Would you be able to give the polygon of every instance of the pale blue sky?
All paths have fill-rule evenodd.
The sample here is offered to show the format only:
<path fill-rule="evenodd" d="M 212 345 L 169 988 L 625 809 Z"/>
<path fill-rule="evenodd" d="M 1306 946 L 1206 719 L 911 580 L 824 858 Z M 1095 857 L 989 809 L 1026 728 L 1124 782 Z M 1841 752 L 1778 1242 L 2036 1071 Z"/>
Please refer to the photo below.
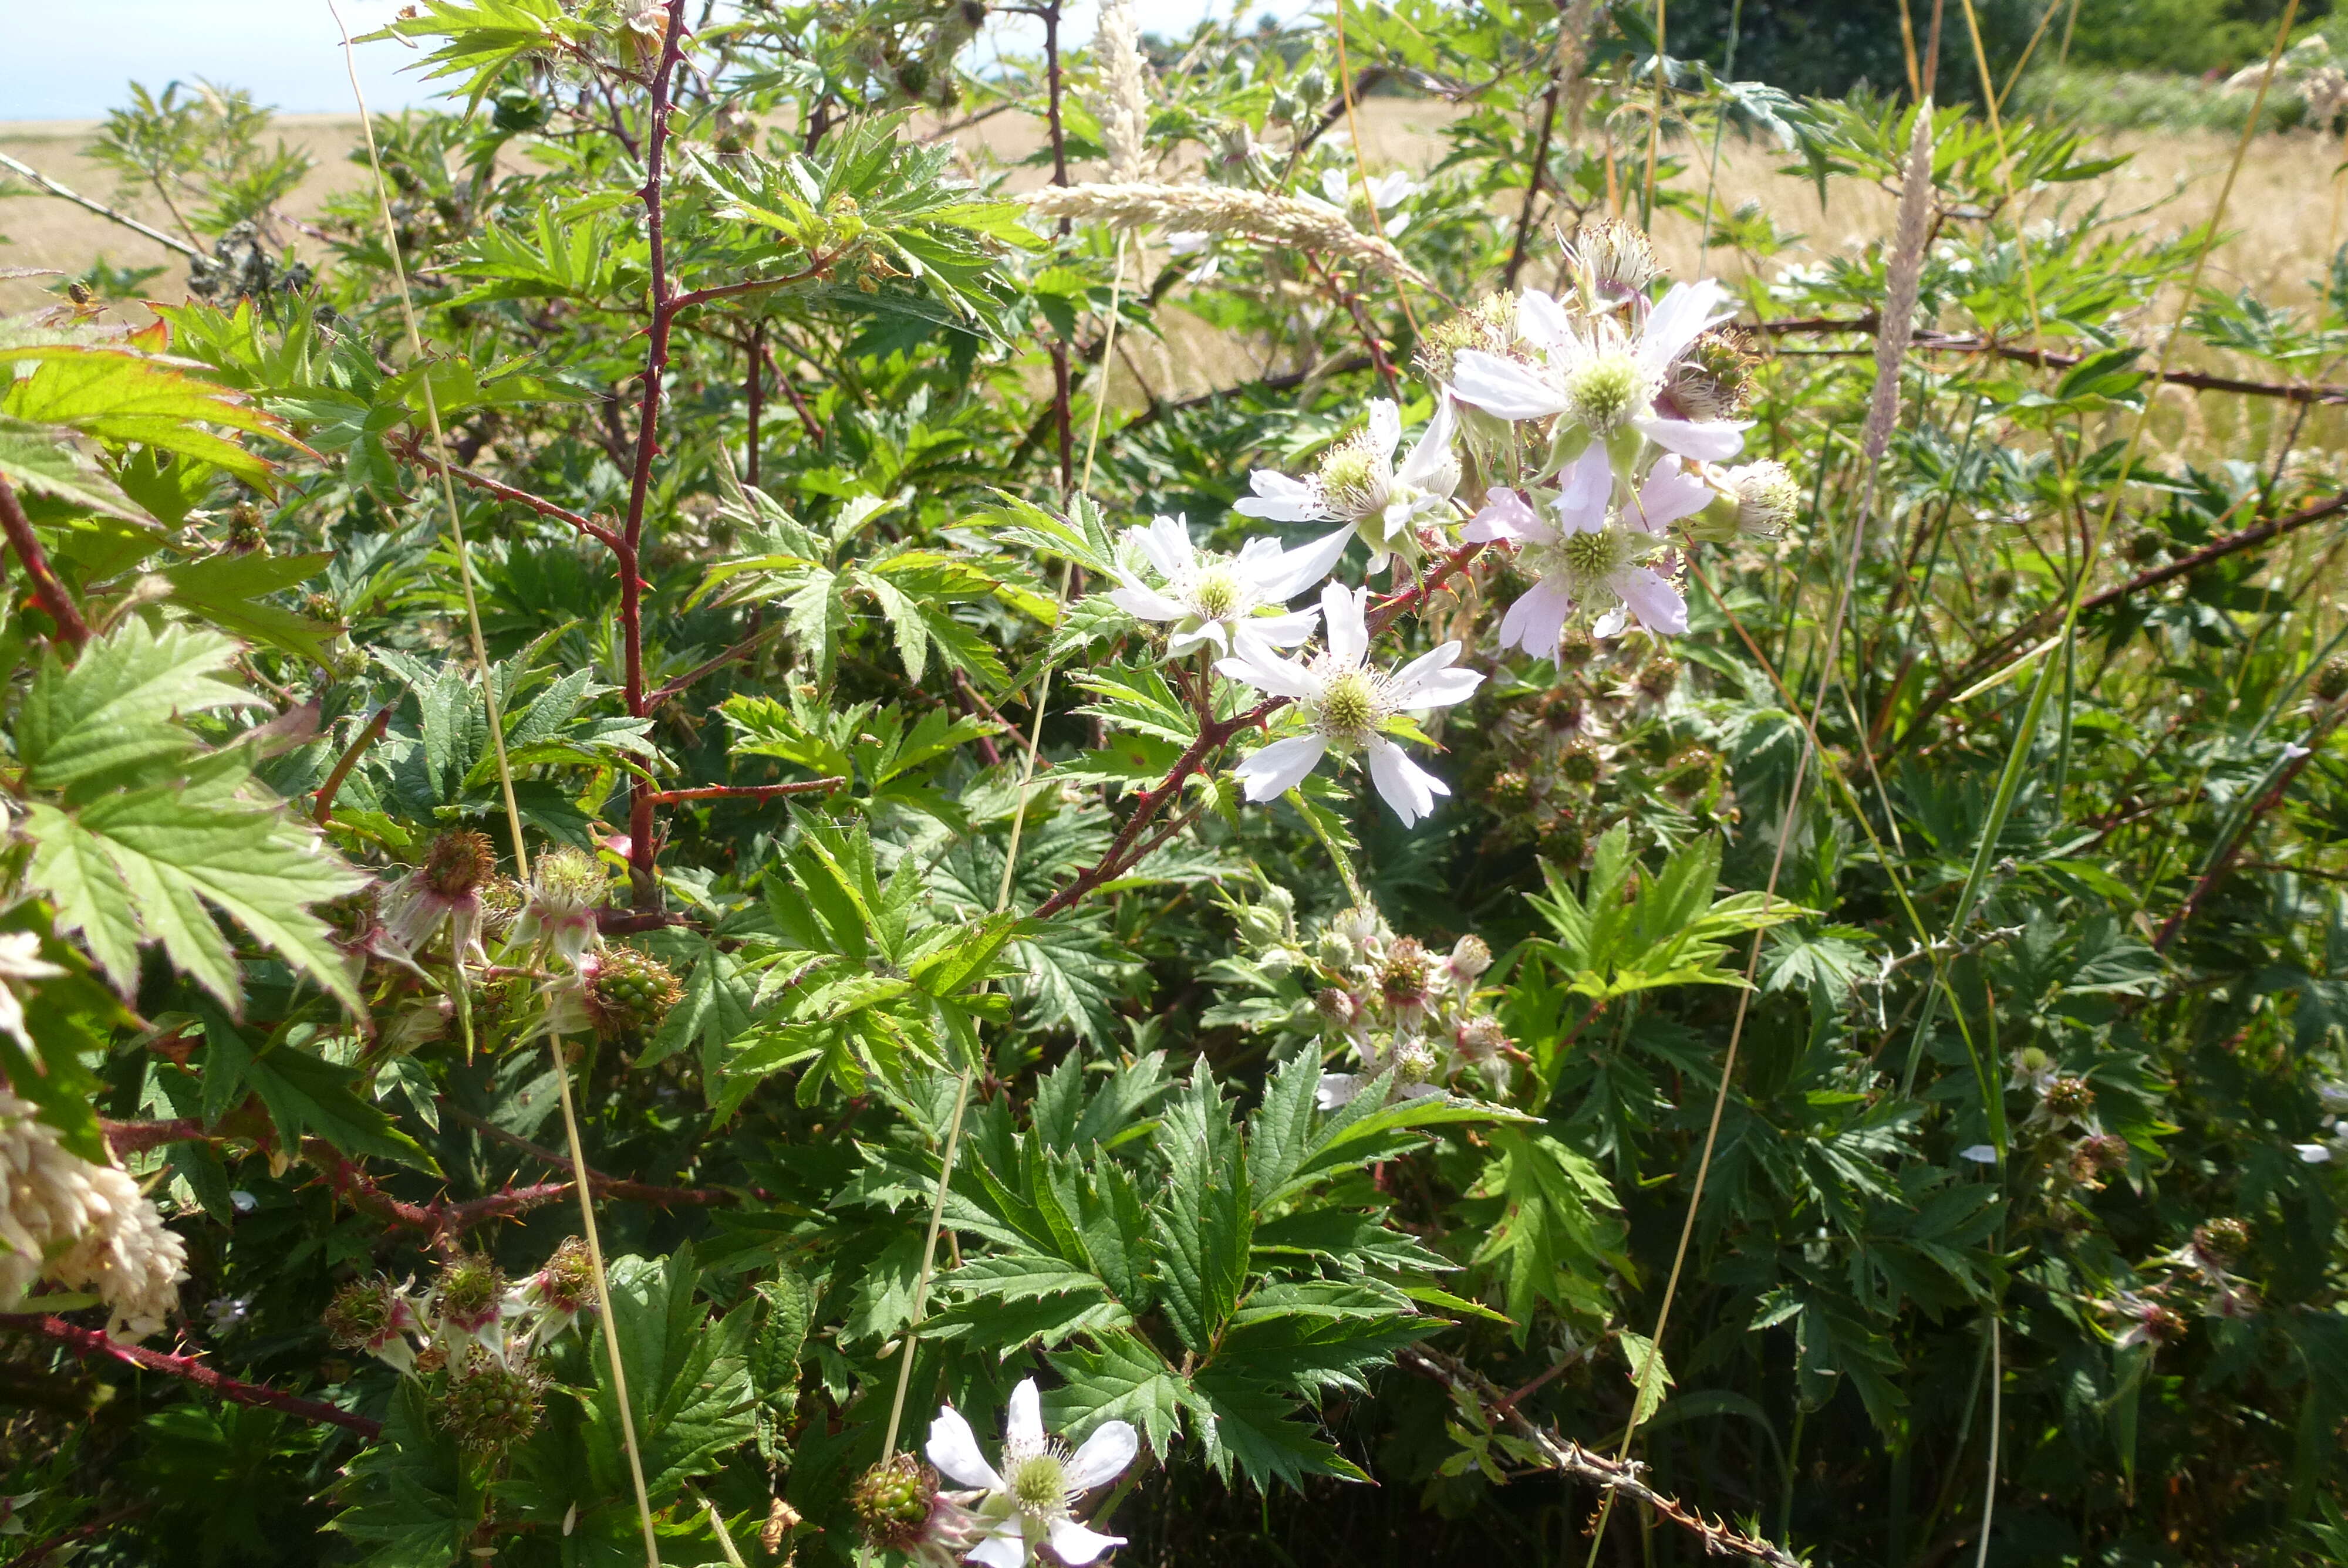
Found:
<path fill-rule="evenodd" d="M 125 84 L 134 78 L 158 89 L 170 79 L 206 77 L 224 86 L 249 87 L 259 101 L 286 113 L 348 112 L 353 106 L 335 26 L 324 0 L 0 0 L 0 36 L 9 65 L 0 75 L 0 120 L 94 118 L 126 100 Z M 429 91 L 402 67 L 417 57 L 400 46 L 378 44 L 357 51 L 370 107 L 387 109 L 425 100 Z M 1179 32 L 1210 11 L 1227 15 L 1233 0 L 1148 0 L 1139 9 L 1145 30 Z M 396 13 L 403 0 L 336 0 L 355 35 L 379 26 Z M 1004 23 L 1004 49 L 1041 48 L 1038 25 L 1014 18 Z M 1071 44 L 1089 36 L 1096 10 L 1090 0 L 1076 0 L 1067 7 Z M 1307 0 L 1262 0 L 1249 8 L 1292 15 L 1306 8 Z"/>

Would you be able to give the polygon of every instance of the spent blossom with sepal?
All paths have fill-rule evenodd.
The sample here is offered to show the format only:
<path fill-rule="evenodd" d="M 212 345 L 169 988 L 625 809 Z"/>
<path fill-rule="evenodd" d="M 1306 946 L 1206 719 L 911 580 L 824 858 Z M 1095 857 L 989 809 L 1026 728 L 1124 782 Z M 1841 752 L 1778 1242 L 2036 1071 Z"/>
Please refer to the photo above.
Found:
<path fill-rule="evenodd" d="M 1322 594 L 1326 647 L 1306 663 L 1280 657 L 1267 649 L 1249 649 L 1217 663 L 1218 671 L 1272 696 L 1292 699 L 1305 732 L 1276 741 L 1249 755 L 1235 770 L 1249 800 L 1259 804 L 1274 799 L 1302 783 L 1326 756 L 1363 753 L 1377 792 L 1408 827 L 1432 812 L 1435 795 L 1450 794 L 1447 784 L 1416 765 L 1385 731 L 1406 712 L 1455 704 L 1468 697 L 1484 679 L 1479 672 L 1455 668 L 1461 644 L 1448 641 L 1396 671 L 1381 670 L 1368 662 L 1367 590 L 1332 582 Z"/>
<path fill-rule="evenodd" d="M 1447 953 L 1430 948 L 1415 938 L 1396 936 L 1375 907 L 1365 903 L 1344 911 L 1333 920 L 1312 948 L 1316 1011 L 1322 1023 L 1325 1050 L 1332 1042 L 1358 1071 L 1323 1072 L 1316 1098 L 1324 1110 L 1348 1103 L 1382 1073 L 1394 1073 L 1397 1098 L 1416 1098 L 1461 1089 L 1463 1076 L 1471 1072 L 1490 1093 L 1506 1094 L 1517 1053 L 1498 1020 L 1484 1008 L 1478 984 L 1493 961 L 1488 944 L 1472 933 L 1460 937 Z"/>
<path fill-rule="evenodd" d="M 1128 1422 L 1112 1419 L 1100 1425 L 1073 1452 L 1043 1428 L 1038 1390 L 1033 1378 L 1021 1381 L 1010 1398 L 999 1467 L 987 1461 L 968 1422 L 949 1405 L 941 1408 L 924 1450 L 928 1459 L 946 1478 L 976 1491 L 973 1510 L 989 1526 L 984 1540 L 966 1553 L 966 1560 L 994 1568 L 1024 1568 L 1047 1546 L 1055 1560 L 1078 1568 L 1125 1540 L 1091 1531 L 1073 1516 L 1086 1494 L 1117 1479 L 1138 1453 L 1138 1434 Z"/>
<path fill-rule="evenodd" d="M 1399 408 L 1387 398 L 1371 400 L 1365 430 L 1329 449 L 1311 478 L 1301 480 L 1266 469 L 1251 474 L 1251 496 L 1234 504 L 1241 514 L 1277 522 L 1342 521 L 1359 532 L 1371 547 L 1370 570 L 1376 573 L 1396 559 L 1414 565 L 1424 553 L 1419 530 L 1455 523 L 1459 512 L 1452 498 L 1463 474 L 1454 446 L 1457 425 L 1450 398 L 1438 395 L 1433 416 L 1397 468 L 1394 459 L 1404 435 Z"/>
<path fill-rule="evenodd" d="M 1148 577 L 1138 570 L 1119 569 L 1120 587 L 1107 595 L 1111 603 L 1139 620 L 1168 624 L 1168 654 L 1178 656 L 1209 644 L 1223 654 L 1236 651 L 1243 638 L 1273 648 L 1295 647 L 1311 636 L 1319 612 L 1287 613 L 1287 602 L 1325 579 L 1350 540 L 1351 529 L 1340 529 L 1292 550 L 1267 538 L 1248 538 L 1235 556 L 1202 551 L 1193 544 L 1184 519 L 1159 516 L 1147 528 L 1128 530 L 1128 549 L 1150 569 Z"/>

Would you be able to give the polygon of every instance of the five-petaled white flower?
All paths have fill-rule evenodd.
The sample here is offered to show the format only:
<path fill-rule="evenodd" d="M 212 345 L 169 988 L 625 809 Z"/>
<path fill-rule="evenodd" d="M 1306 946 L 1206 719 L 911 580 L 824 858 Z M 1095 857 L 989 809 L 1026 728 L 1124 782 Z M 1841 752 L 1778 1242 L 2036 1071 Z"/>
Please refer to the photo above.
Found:
<path fill-rule="evenodd" d="M 1527 289 L 1518 302 L 1517 333 L 1541 352 L 1545 364 L 1538 368 L 1478 350 L 1463 350 L 1456 356 L 1450 392 L 1460 400 L 1510 421 L 1563 415 L 1601 443 L 1620 430 L 1632 429 L 1666 450 L 1705 461 L 1723 462 L 1740 451 L 1746 423 L 1698 422 L 1656 416 L 1655 405 L 1673 364 L 1703 333 L 1734 313 L 1714 311 L 1727 296 L 1716 280 L 1677 284 L 1649 310 L 1634 334 L 1607 314 L 1577 322 L 1552 296 Z"/>
<path fill-rule="evenodd" d="M 1272 695 L 1293 699 L 1309 727 L 1307 733 L 1274 742 L 1252 753 L 1235 769 L 1250 802 L 1271 801 L 1301 783 L 1328 753 L 1366 752 L 1371 776 L 1379 793 L 1407 827 L 1432 812 L 1435 795 L 1450 794 L 1446 784 L 1416 765 L 1382 730 L 1397 713 L 1458 703 L 1472 693 L 1484 678 L 1478 672 L 1452 667 L 1461 653 L 1460 643 L 1449 641 L 1394 672 L 1379 671 L 1365 663 L 1369 644 L 1365 610 L 1370 590 L 1331 582 L 1322 593 L 1326 649 L 1305 664 L 1279 657 L 1264 650 L 1218 661 L 1217 671 Z"/>
<path fill-rule="evenodd" d="M 1167 651 L 1177 656 L 1203 642 L 1229 653 L 1241 639 L 1254 640 L 1274 648 L 1293 647 L 1311 636 L 1318 611 L 1282 614 L 1287 602 L 1325 578 L 1348 544 L 1352 533 L 1344 528 L 1290 550 L 1266 537 L 1246 540 L 1236 557 L 1200 552 L 1194 547 L 1182 519 L 1159 516 L 1146 528 L 1128 529 L 1127 538 L 1162 579 L 1154 588 L 1131 572 L 1118 573 L 1123 586 L 1107 596 L 1113 604 L 1139 620 L 1171 622 Z"/>
<path fill-rule="evenodd" d="M 1519 647 L 1537 658 L 1553 654 L 1568 618 L 1578 610 L 1597 614 L 1591 634 L 1601 639 L 1618 634 L 1632 619 L 1652 632 L 1678 635 L 1687 630 L 1685 600 L 1665 574 L 1652 564 L 1669 556 L 1667 528 L 1708 506 L 1715 493 L 1703 481 L 1684 472 L 1676 456 L 1661 457 L 1626 507 L 1613 507 L 1614 477 L 1601 447 L 1591 446 L 1560 476 L 1562 489 L 1551 507 L 1554 525 L 1518 492 L 1496 488 L 1462 536 L 1471 540 L 1515 540 L 1522 546 L 1521 569 L 1539 580 L 1505 613 L 1500 629 L 1501 647 Z"/>
<path fill-rule="evenodd" d="M 973 1510 L 991 1527 L 985 1540 L 967 1553 L 966 1561 L 995 1568 L 1025 1568 L 1037 1547 L 1045 1544 L 1061 1563 L 1080 1568 L 1125 1540 L 1091 1531 L 1072 1518 L 1073 1506 L 1084 1494 L 1117 1478 L 1138 1451 L 1136 1430 L 1124 1420 L 1105 1421 L 1073 1452 L 1044 1432 L 1036 1385 L 1031 1378 L 1019 1383 L 1009 1401 L 1000 1471 L 986 1461 L 966 1420 L 950 1406 L 942 1407 L 926 1445 L 927 1458 L 943 1475 L 961 1485 L 983 1491 Z"/>
<path fill-rule="evenodd" d="M 1397 469 L 1393 459 L 1403 435 L 1398 405 L 1385 398 L 1371 401 L 1366 430 L 1327 452 L 1312 479 L 1299 480 L 1270 470 L 1255 470 L 1251 476 L 1251 497 L 1239 500 L 1234 508 L 1245 516 L 1281 521 L 1338 520 L 1356 527 L 1372 548 L 1371 572 L 1382 570 L 1392 557 L 1413 563 L 1421 552 L 1417 531 L 1422 526 L 1451 522 L 1457 515 L 1451 498 L 1461 479 L 1461 466 L 1452 449 L 1457 423 L 1449 398 L 1438 395 L 1437 411 Z"/>

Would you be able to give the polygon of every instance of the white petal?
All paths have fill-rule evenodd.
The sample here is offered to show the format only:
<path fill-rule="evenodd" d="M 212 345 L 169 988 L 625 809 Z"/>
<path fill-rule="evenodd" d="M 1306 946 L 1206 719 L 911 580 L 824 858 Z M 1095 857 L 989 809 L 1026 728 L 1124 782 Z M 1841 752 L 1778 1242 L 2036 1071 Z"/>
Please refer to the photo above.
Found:
<path fill-rule="evenodd" d="M 1600 617 L 1592 625 L 1591 634 L 1594 640 L 1602 641 L 1612 639 L 1621 633 L 1629 624 L 1630 616 L 1624 606 L 1617 605 Z"/>
<path fill-rule="evenodd" d="M 1312 485 L 1270 470 L 1255 470 L 1250 475 L 1253 498 L 1242 498 L 1234 504 L 1234 509 L 1244 516 L 1280 521 L 1303 521 L 1326 518 L 1329 515 L 1319 504 Z"/>
<path fill-rule="evenodd" d="M 982 1564 L 986 1568 L 1023 1568 L 1028 1560 L 1028 1549 L 1019 1524 L 1020 1516 L 1014 1515 L 1011 1521 L 966 1554 L 965 1562 Z"/>
<path fill-rule="evenodd" d="M 2321 1143 L 2301 1143 L 2293 1145 L 2294 1151 L 2304 1163 L 2314 1164 L 2329 1163 L 2333 1156 L 2328 1145 Z"/>
<path fill-rule="evenodd" d="M 1183 605 L 1157 591 L 1136 583 L 1109 592 L 1106 597 L 1113 605 L 1139 620 L 1159 621 L 1181 620 L 1190 612 Z"/>
<path fill-rule="evenodd" d="M 1220 652 L 1226 649 L 1226 635 L 1222 622 L 1206 621 L 1194 630 L 1171 632 L 1169 636 L 1167 647 L 1169 655 L 1181 655 L 1200 645 L 1211 645 Z"/>
<path fill-rule="evenodd" d="M 1267 602 L 1284 604 L 1327 577 L 1355 534 L 1354 525 L 1349 525 L 1305 544 L 1282 552 L 1265 565 L 1255 579 Z"/>
<path fill-rule="evenodd" d="M 1365 1081 L 1362 1075 L 1324 1072 L 1321 1075 L 1316 1090 L 1316 1102 L 1323 1111 L 1337 1109 L 1357 1099 Z"/>
<path fill-rule="evenodd" d="M 1412 661 L 1390 679 L 1388 692 L 1397 707 L 1414 711 L 1450 705 L 1465 700 L 1484 680 L 1478 671 L 1452 668 L 1461 651 L 1461 644 L 1451 641 Z"/>
<path fill-rule="evenodd" d="M 1447 1092 L 1443 1087 L 1432 1083 L 1422 1082 L 1415 1084 L 1404 1085 L 1395 1091 L 1395 1099 L 1403 1101 L 1407 1101 L 1441 1095 Z"/>
<path fill-rule="evenodd" d="M 1036 1384 L 1032 1378 L 1021 1380 L 1011 1396 L 1005 1416 L 1005 1446 L 1033 1450 L 1041 1448 L 1046 1440 L 1040 1416 L 1040 1398 Z"/>
<path fill-rule="evenodd" d="M 1520 493 L 1509 489 L 1497 488 L 1488 491 L 1485 503 L 1462 529 L 1461 538 L 1468 542 L 1511 541 L 1529 538 L 1545 543 L 1553 534 Z"/>
<path fill-rule="evenodd" d="M 1115 1479 L 1131 1463 L 1138 1451 L 1138 1436 L 1133 1426 L 1123 1420 L 1110 1420 L 1093 1431 L 1073 1455 L 1066 1473 L 1071 1491 L 1089 1491 Z"/>
<path fill-rule="evenodd" d="M 1218 661 L 1214 669 L 1228 678 L 1243 682 L 1273 696 L 1305 699 L 1319 695 L 1321 684 L 1303 665 L 1273 655 L 1268 649 L 1253 646 L 1244 636 L 1240 640 L 1236 657 Z"/>
<path fill-rule="evenodd" d="M 1351 589 L 1334 581 L 1323 587 L 1322 604 L 1325 636 L 1334 666 L 1340 670 L 1361 665 L 1368 648 L 1365 610 L 1369 589 Z"/>
<path fill-rule="evenodd" d="M 1146 529 L 1130 530 L 1129 537 L 1161 574 L 1169 578 L 1177 577 L 1194 562 L 1196 554 L 1189 539 L 1186 525 L 1181 519 L 1159 515 Z"/>
<path fill-rule="evenodd" d="M 1280 616 L 1255 616 L 1237 622 L 1234 629 L 1235 640 L 1273 649 L 1293 647 L 1309 639 L 1318 623 L 1318 610 L 1308 610 Z"/>
<path fill-rule="evenodd" d="M 1372 735 L 1367 743 L 1369 770 L 1378 792 L 1407 828 L 1432 812 L 1436 794 L 1448 794 L 1447 787 L 1413 763 L 1401 748 L 1383 736 Z"/>
<path fill-rule="evenodd" d="M 1321 179 L 1320 187 L 1323 196 L 1329 203 L 1343 208 L 1349 203 L 1349 178 L 1345 171 L 1332 166 L 1324 170 Z"/>
<path fill-rule="evenodd" d="M 1984 1143 L 1966 1147 L 1959 1153 L 1959 1157 L 1969 1162 L 1982 1164 L 1993 1164 L 1997 1163 L 1997 1152 L 1993 1145 Z"/>
<path fill-rule="evenodd" d="M 1716 279 L 1704 279 L 1694 283 L 1677 283 L 1653 308 L 1641 336 L 1637 353 L 1639 362 L 1651 376 L 1661 376 L 1704 330 L 1735 315 L 1733 308 L 1716 314 L 1715 310 L 1727 301 L 1727 293 Z"/>
<path fill-rule="evenodd" d="M 966 1420 L 950 1406 L 943 1406 L 933 1423 L 925 1450 L 930 1462 L 942 1473 L 962 1486 L 1001 1491 L 1004 1481 L 983 1457 Z"/>
<path fill-rule="evenodd" d="M 1326 752 L 1327 740 L 1317 733 L 1277 741 L 1254 752 L 1237 765 L 1233 774 L 1242 781 L 1246 799 L 1258 804 L 1273 800 L 1302 783 L 1313 771 Z"/>
<path fill-rule="evenodd" d="M 1450 392 L 1462 401 L 1506 419 L 1516 420 L 1537 418 L 1560 412 L 1567 406 L 1561 394 L 1530 371 L 1513 361 L 1475 350 L 1464 350 L 1456 354 Z"/>
<path fill-rule="evenodd" d="M 1443 489 L 1437 481 L 1446 466 L 1457 469 L 1450 452 L 1456 433 L 1456 420 L 1450 397 L 1438 389 L 1435 412 L 1399 472 L 1398 477 L 1416 489 Z"/>
<path fill-rule="evenodd" d="M 1545 578 L 1513 603 L 1503 618 L 1499 632 L 1500 645 L 1503 649 L 1514 646 L 1537 658 L 1550 658 L 1556 652 L 1566 620 L 1574 609 L 1570 591 L 1560 579 Z"/>
<path fill-rule="evenodd" d="M 1367 431 L 1370 446 L 1380 456 L 1389 460 L 1401 439 L 1401 423 L 1398 406 L 1391 399 L 1376 398 L 1369 403 Z"/>
<path fill-rule="evenodd" d="M 1721 422 L 1699 423 L 1655 418 L 1636 420 L 1636 427 L 1652 441 L 1669 451 L 1703 461 L 1724 462 L 1742 450 L 1742 431 L 1751 427 L 1750 422 Z"/>
<path fill-rule="evenodd" d="M 1646 567 L 1629 567 L 1616 572 L 1605 579 L 1643 627 L 1653 632 L 1676 635 L 1686 632 L 1688 622 L 1684 598 L 1663 575 Z"/>
<path fill-rule="evenodd" d="M 1703 509 L 1712 502 L 1716 493 L 1701 479 L 1684 472 L 1677 456 L 1667 456 L 1658 461 L 1638 493 L 1636 510 L 1647 531 L 1660 534 L 1671 525 Z"/>
<path fill-rule="evenodd" d="M 1080 1568 L 1094 1562 L 1103 1552 L 1125 1543 L 1125 1538 L 1097 1533 L 1070 1520 L 1060 1520 L 1052 1524 L 1049 1542 L 1055 1554 L 1071 1568 Z"/>
<path fill-rule="evenodd" d="M 1549 347 L 1558 346 L 1574 338 L 1571 318 L 1552 296 L 1529 287 L 1519 295 L 1516 317 L 1516 328 L 1519 337 Z"/>
<path fill-rule="evenodd" d="M 1602 442 L 1593 440 L 1560 477 L 1560 493 L 1555 508 L 1564 534 L 1598 532 L 1604 525 L 1613 492 L 1614 477 L 1609 455 Z"/>

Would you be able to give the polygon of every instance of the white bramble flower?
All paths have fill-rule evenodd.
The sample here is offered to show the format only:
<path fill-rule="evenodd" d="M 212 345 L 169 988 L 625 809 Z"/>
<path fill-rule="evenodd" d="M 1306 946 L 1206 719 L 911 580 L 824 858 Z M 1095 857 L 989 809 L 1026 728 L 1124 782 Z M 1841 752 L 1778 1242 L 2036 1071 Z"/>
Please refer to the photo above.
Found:
<path fill-rule="evenodd" d="M 177 1285 L 187 1277 L 184 1242 L 170 1229 L 130 1176 L 118 1168 L 90 1163 L 65 1149 L 56 1130 L 36 1120 L 36 1106 L 0 1088 L 0 1311 L 26 1296 L 36 1280 L 46 1278 L 64 1289 L 94 1291 L 109 1309 L 108 1333 L 118 1338 L 140 1339 L 160 1331 L 178 1304 Z"/>
<path fill-rule="evenodd" d="M 1125 1540 L 1091 1531 L 1073 1518 L 1074 1508 L 1085 1494 L 1116 1479 L 1134 1460 L 1138 1446 L 1135 1429 L 1124 1420 L 1105 1421 L 1073 1452 L 1043 1430 L 1037 1387 L 1032 1378 L 1021 1381 L 1010 1398 L 1000 1469 L 986 1460 L 967 1421 L 949 1405 L 941 1408 L 925 1448 L 927 1458 L 947 1479 L 982 1492 L 973 1510 L 990 1527 L 985 1540 L 966 1553 L 966 1560 L 991 1568 L 1023 1568 L 1046 1545 L 1057 1562 L 1081 1568 Z"/>
<path fill-rule="evenodd" d="M 1343 213 L 1351 208 L 1357 190 L 1365 195 L 1369 205 L 1378 215 L 1379 227 L 1389 239 L 1404 231 L 1411 220 L 1408 214 L 1390 212 L 1425 188 L 1398 169 L 1375 179 L 1363 178 L 1358 183 L 1347 169 L 1333 167 L 1323 170 L 1320 182 L 1322 196 L 1334 209 Z"/>
<path fill-rule="evenodd" d="M 1439 395 L 1434 415 L 1397 469 L 1393 459 L 1403 436 L 1399 408 L 1390 399 L 1372 399 L 1365 431 L 1329 450 L 1311 480 L 1298 480 L 1273 471 L 1258 470 L 1250 475 L 1252 496 L 1236 502 L 1234 509 L 1246 516 L 1279 521 L 1338 520 L 1360 531 L 1372 548 L 1371 572 L 1382 570 L 1392 557 L 1414 562 L 1419 555 L 1418 528 L 1455 521 L 1458 512 L 1451 498 L 1461 479 L 1461 468 L 1453 448 L 1457 422 L 1449 398 Z"/>
<path fill-rule="evenodd" d="M 1501 647 L 1519 647 L 1536 658 L 1553 655 L 1568 619 L 1579 612 L 1596 615 L 1591 635 L 1603 639 L 1618 634 L 1632 620 L 1652 632 L 1677 635 L 1687 629 L 1685 600 L 1659 565 L 1668 565 L 1671 552 L 1666 528 L 1710 505 L 1715 494 L 1703 481 L 1683 472 L 1676 456 L 1660 459 L 1626 507 L 1611 504 L 1616 482 L 1601 448 L 1592 446 L 1560 476 L 1563 487 L 1550 508 L 1554 524 L 1518 492 L 1496 488 L 1462 536 L 1470 540 L 1510 540 L 1520 545 L 1522 569 L 1538 580 L 1505 614 L 1500 628 Z"/>
<path fill-rule="evenodd" d="M 1395 671 L 1383 671 L 1367 665 L 1366 589 L 1352 589 L 1333 582 L 1322 593 L 1326 649 L 1306 664 L 1278 657 L 1268 650 L 1246 651 L 1217 663 L 1218 671 L 1272 695 L 1294 700 L 1308 727 L 1307 733 L 1274 742 L 1252 753 L 1235 769 L 1251 803 L 1269 802 L 1299 784 L 1333 750 L 1342 758 L 1363 751 L 1376 790 L 1407 827 L 1432 812 L 1435 795 L 1450 794 L 1447 785 L 1415 764 L 1383 730 L 1403 712 L 1454 704 L 1471 695 L 1484 677 L 1476 671 L 1453 668 L 1462 648 L 1449 641 Z"/>
<path fill-rule="evenodd" d="M 1351 530 L 1340 530 L 1296 548 L 1285 550 L 1269 538 L 1249 538 L 1235 557 L 1198 551 L 1182 519 L 1160 516 L 1145 528 L 1128 529 L 1127 541 L 1160 576 L 1155 587 L 1130 572 L 1119 571 L 1122 587 L 1107 595 L 1112 604 L 1140 620 L 1170 623 L 1167 652 L 1176 656 L 1204 643 L 1228 654 L 1243 638 L 1275 648 L 1294 647 L 1311 636 L 1318 611 L 1283 614 L 1287 602 L 1326 578 L 1350 540 Z"/>
<path fill-rule="evenodd" d="M 1540 350 L 1545 362 L 1538 367 L 1473 348 L 1456 355 L 1450 392 L 1463 402 L 1510 421 L 1561 416 L 1602 444 L 1622 431 L 1634 431 L 1665 450 L 1690 458 L 1724 462 L 1741 449 L 1746 422 L 1696 422 L 1656 416 L 1655 405 L 1675 363 L 1705 331 L 1730 319 L 1733 310 L 1714 313 L 1728 296 L 1717 281 L 1677 284 L 1649 310 L 1634 333 L 1608 316 L 1577 320 L 1550 295 L 1528 288 L 1519 299 L 1518 335 Z"/>

